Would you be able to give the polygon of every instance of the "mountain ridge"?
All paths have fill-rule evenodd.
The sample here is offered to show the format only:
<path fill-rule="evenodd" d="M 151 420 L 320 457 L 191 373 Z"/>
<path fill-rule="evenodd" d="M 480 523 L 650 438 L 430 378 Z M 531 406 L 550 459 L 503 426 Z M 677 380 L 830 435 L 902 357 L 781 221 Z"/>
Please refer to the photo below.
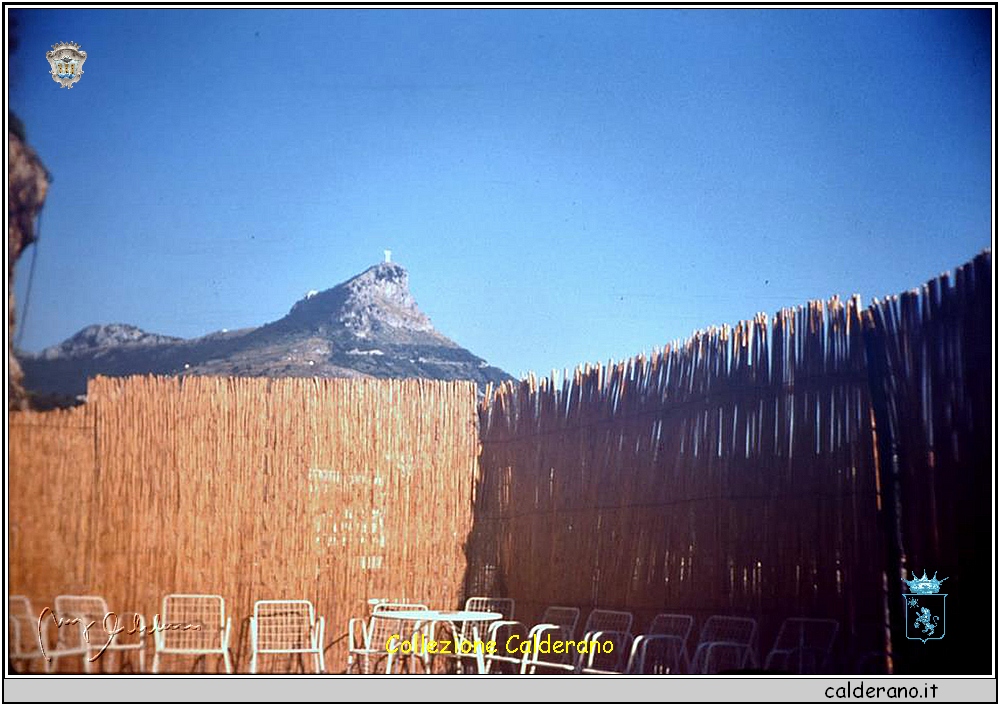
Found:
<path fill-rule="evenodd" d="M 310 292 L 293 304 L 286 316 L 260 326 L 231 331 L 225 329 L 189 339 L 148 332 L 134 325 L 121 323 L 89 325 L 60 343 L 35 354 L 20 353 L 27 388 L 36 394 L 73 396 L 85 394 L 87 378 L 98 374 L 116 376 L 147 373 L 171 375 L 221 375 L 279 377 L 343 377 L 420 378 L 475 381 L 479 387 L 512 379 L 510 375 L 484 361 L 434 329 L 429 317 L 421 311 L 409 290 L 408 272 L 396 263 L 382 262 L 327 290 Z"/>

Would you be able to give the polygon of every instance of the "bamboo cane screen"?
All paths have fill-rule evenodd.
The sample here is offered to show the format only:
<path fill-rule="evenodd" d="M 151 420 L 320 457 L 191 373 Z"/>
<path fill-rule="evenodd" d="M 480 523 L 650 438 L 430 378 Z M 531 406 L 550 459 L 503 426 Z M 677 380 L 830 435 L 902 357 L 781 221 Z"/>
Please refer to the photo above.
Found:
<path fill-rule="evenodd" d="M 256 599 L 309 599 L 326 619 L 330 671 L 342 670 L 347 657 L 344 637 L 349 617 L 365 614 L 367 597 L 414 596 L 435 607 L 458 606 L 464 568 L 463 542 L 471 524 L 471 498 L 477 451 L 475 385 L 464 382 L 163 377 L 90 380 L 87 406 L 70 412 L 11 415 L 11 524 L 14 535 L 10 591 L 29 595 L 40 608 L 57 593 L 103 594 L 114 611 L 136 610 L 152 617 L 167 592 L 222 594 L 233 619 L 234 664 L 238 672 L 249 667 L 248 619 Z M 218 668 L 213 659 L 174 667 L 186 671 Z M 298 672 L 302 667 L 294 657 L 269 668 Z"/>
<path fill-rule="evenodd" d="M 684 345 L 615 365 L 577 369 L 573 375 L 505 385 L 492 392 L 480 411 L 483 446 L 467 591 L 511 594 L 520 609 L 519 619 L 534 619 L 553 604 L 632 610 L 641 632 L 657 612 L 690 613 L 701 621 L 715 613 L 755 616 L 771 639 L 782 618 L 792 615 L 831 616 L 841 621 L 851 641 L 878 647 L 881 602 L 869 587 L 881 587 L 881 545 L 877 530 L 873 436 L 858 300 L 828 302 L 780 312 L 769 325 L 766 317 L 697 334 Z"/>
<path fill-rule="evenodd" d="M 986 252 L 958 270 L 952 282 L 946 274 L 917 292 L 862 307 L 857 298 L 820 303 L 697 334 L 684 344 L 618 364 L 579 368 L 571 375 L 527 380 L 493 389 L 480 406 L 483 449 L 466 583 L 467 594 L 511 595 L 517 602 L 520 620 L 537 620 L 548 604 L 633 610 L 641 630 L 657 612 L 689 613 L 701 623 L 711 614 L 746 615 L 760 621 L 762 658 L 784 617 L 834 618 L 840 623 L 836 668 L 848 673 L 870 651 L 895 651 L 887 667 L 905 673 L 989 671 L 989 630 L 967 623 L 962 635 L 979 629 L 978 661 L 963 659 L 964 649 L 932 663 L 906 658 L 899 573 L 912 565 L 967 576 L 945 587 L 970 591 L 965 618 L 989 605 L 990 457 L 990 254 Z M 937 658 L 948 648 L 939 642 Z"/>
<path fill-rule="evenodd" d="M 995 497 L 991 434 L 995 424 L 992 405 L 994 359 L 991 354 L 993 311 L 991 253 L 987 251 L 956 270 L 953 276 L 945 274 L 912 291 L 874 303 L 866 315 L 875 406 L 880 434 L 879 455 L 887 504 L 898 509 L 885 517 L 889 574 L 889 606 L 893 619 L 893 651 L 902 671 L 910 673 L 987 674 L 992 668 L 990 607 L 996 603 L 989 578 L 996 575 L 995 550 L 991 546 L 991 497 Z M 922 643 L 905 637 L 902 577 L 922 576 L 924 571 L 948 580 L 940 586 L 946 595 L 944 639 Z"/>

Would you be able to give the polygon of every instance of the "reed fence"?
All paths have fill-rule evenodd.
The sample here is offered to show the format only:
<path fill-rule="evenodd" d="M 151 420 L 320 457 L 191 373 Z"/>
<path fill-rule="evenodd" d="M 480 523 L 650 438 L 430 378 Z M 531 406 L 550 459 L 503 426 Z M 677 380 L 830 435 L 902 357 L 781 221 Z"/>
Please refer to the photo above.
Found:
<path fill-rule="evenodd" d="M 689 613 L 700 621 L 712 614 L 746 615 L 759 620 L 762 659 L 784 617 L 836 618 L 840 625 L 836 667 L 849 674 L 869 652 L 896 651 L 887 668 L 913 673 L 919 665 L 904 658 L 900 573 L 912 565 L 888 531 L 896 526 L 909 550 L 967 577 L 962 589 L 978 580 L 977 599 L 989 594 L 989 397 L 983 378 L 989 374 L 989 252 L 959 270 L 953 283 L 946 276 L 926 286 L 923 293 L 862 307 L 858 299 L 829 301 L 698 333 L 684 344 L 617 364 L 580 368 L 568 375 L 509 383 L 490 391 L 479 408 L 483 448 L 465 591 L 514 596 L 522 620 L 537 620 L 548 604 L 633 610 L 640 631 L 657 612 Z M 907 465 L 892 477 L 885 444 Z M 879 413 L 887 396 L 892 417 Z M 936 664 L 962 672 L 952 661 Z M 888 363 L 868 365 L 882 355 Z"/>
<path fill-rule="evenodd" d="M 132 377 L 91 379 L 86 407 L 71 412 L 11 415 L 11 523 L 17 529 L 10 592 L 28 594 L 40 607 L 59 593 L 104 594 L 113 610 L 157 614 L 164 593 L 221 593 L 233 618 L 235 668 L 246 671 L 249 659 L 248 618 L 257 599 L 310 599 L 327 622 L 328 663 L 332 672 L 345 668 L 347 619 L 365 614 L 369 597 L 413 597 L 440 607 L 458 605 L 464 568 L 463 541 L 472 522 L 470 501 L 476 465 L 476 391 L 473 383 L 412 380 L 368 380 Z M 215 662 L 175 660 L 179 670 L 215 670 Z M 298 660 L 286 660 L 265 669 L 299 670 Z"/>
<path fill-rule="evenodd" d="M 992 431 L 996 428 L 991 396 L 995 384 L 991 334 L 994 320 L 990 252 L 985 252 L 950 275 L 945 274 L 914 290 L 874 303 L 865 313 L 874 407 L 879 431 L 880 479 L 890 511 L 883 518 L 894 656 L 902 671 L 909 673 L 985 674 L 991 672 L 993 638 L 989 615 L 996 601 L 990 577 L 995 575 L 991 498 L 995 498 Z M 947 594 L 945 624 L 946 638 L 925 643 L 906 639 L 901 579 L 925 572 L 947 579 L 940 591 Z"/>

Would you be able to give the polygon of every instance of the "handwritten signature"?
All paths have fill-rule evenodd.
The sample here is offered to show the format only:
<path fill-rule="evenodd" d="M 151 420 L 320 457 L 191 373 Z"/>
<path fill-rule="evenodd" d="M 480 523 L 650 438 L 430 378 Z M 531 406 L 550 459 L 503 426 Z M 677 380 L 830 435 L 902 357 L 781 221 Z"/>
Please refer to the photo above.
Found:
<path fill-rule="evenodd" d="M 101 650 L 87 660 L 92 662 L 99 658 L 110 646 L 115 637 L 123 632 L 127 634 L 144 633 L 152 634 L 158 632 L 173 630 L 185 631 L 190 630 L 202 630 L 202 624 L 193 624 L 161 622 L 159 614 L 153 616 L 152 625 L 148 627 L 143 624 L 142 616 L 135 614 L 133 618 L 133 626 L 127 630 L 116 613 L 112 611 L 105 615 L 101 624 L 108 638 Z M 40 649 L 47 662 L 51 662 L 52 658 L 46 654 L 44 642 L 42 638 L 42 625 L 47 613 L 57 629 L 65 626 L 82 625 L 84 618 L 78 617 L 64 618 L 58 617 L 48 606 L 41 611 L 38 619 L 37 628 Z M 90 642 L 89 630 L 98 623 L 92 620 L 84 626 L 82 634 L 85 641 L 89 646 Z"/>

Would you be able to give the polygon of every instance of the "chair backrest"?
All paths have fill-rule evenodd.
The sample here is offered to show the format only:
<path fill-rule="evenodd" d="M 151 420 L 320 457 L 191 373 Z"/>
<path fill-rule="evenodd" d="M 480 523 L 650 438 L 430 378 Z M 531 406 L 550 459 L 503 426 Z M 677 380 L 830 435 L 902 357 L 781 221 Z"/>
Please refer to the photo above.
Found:
<path fill-rule="evenodd" d="M 37 620 L 38 614 L 34 613 L 29 600 L 26 596 L 20 595 L 10 595 L 8 599 L 8 615 L 19 621 L 26 620 Z"/>
<path fill-rule="evenodd" d="M 589 615 L 584 628 L 584 635 L 594 631 L 613 631 L 626 633 L 630 631 L 633 620 L 633 616 L 630 612 L 599 609 L 593 609 Z"/>
<path fill-rule="evenodd" d="M 539 624 L 554 624 L 562 627 L 566 634 L 566 639 L 572 639 L 578 622 L 580 613 L 579 609 L 575 607 L 557 606 L 549 606 L 545 611 Z"/>
<path fill-rule="evenodd" d="M 513 620 L 515 600 L 511 598 L 491 597 L 469 597 L 465 603 L 465 610 L 474 611 L 488 611 L 501 613 L 503 620 Z"/>
<path fill-rule="evenodd" d="M 742 670 L 748 666 L 748 645 L 731 642 L 706 642 L 700 643 L 691 665 L 690 673 L 701 674 L 718 674 L 724 672 Z"/>
<path fill-rule="evenodd" d="M 581 671 L 586 672 L 590 670 L 622 673 L 626 671 L 633 639 L 629 632 L 610 630 L 598 630 L 587 633 L 586 653 L 580 651 L 579 658 Z"/>
<path fill-rule="evenodd" d="M 13 633 L 10 644 L 16 647 L 17 654 L 24 655 L 40 654 L 42 646 L 48 651 L 58 638 L 53 639 L 53 630 L 66 631 L 78 636 L 82 635 L 83 626 L 78 625 L 66 626 L 60 629 L 55 626 L 51 613 L 46 613 L 44 620 L 39 624 L 40 613 L 36 612 L 27 596 L 13 595 L 7 597 L 7 630 Z M 43 645 L 37 644 L 40 635 Z"/>
<path fill-rule="evenodd" d="M 502 614 L 500 620 L 512 620 L 514 610 L 514 599 L 497 597 L 469 597 L 465 603 L 465 609 L 472 611 L 488 611 Z M 488 632 L 489 626 L 493 621 L 466 621 L 462 627 L 462 633 L 468 639 L 472 640 L 476 639 L 485 640 Z"/>
<path fill-rule="evenodd" d="M 703 674 L 742 669 L 751 666 L 756 666 L 756 651 L 757 625 L 755 620 L 748 618 L 716 615 L 708 618 L 702 628 L 695 653 L 691 660 L 690 672 Z"/>
<path fill-rule="evenodd" d="M 683 674 L 686 670 L 685 658 L 686 652 L 684 639 L 677 635 L 663 634 L 638 635 L 634 640 L 628 664 L 627 673 L 632 674 Z"/>
<path fill-rule="evenodd" d="M 755 620 L 748 618 L 715 615 L 706 620 L 699 637 L 699 643 L 724 642 L 740 644 L 752 647 L 756 638 L 757 625 Z"/>
<path fill-rule="evenodd" d="M 694 623 L 694 619 L 691 615 L 662 613 L 655 616 L 651 622 L 648 633 L 650 635 L 660 635 L 675 636 L 681 639 L 682 643 L 686 644 L 691 632 Z"/>
<path fill-rule="evenodd" d="M 226 619 L 224 599 L 220 595 L 208 594 L 167 594 L 162 601 L 161 617 L 164 624 L 178 625 L 182 628 L 165 630 L 157 633 L 162 648 L 177 652 L 189 651 L 193 652 L 218 651 L 224 649 Z"/>
<path fill-rule="evenodd" d="M 44 624 L 38 625 L 39 613 L 35 612 L 28 598 L 22 595 L 10 595 L 8 599 L 8 628 L 12 657 L 17 658 L 21 655 L 27 656 L 40 653 L 39 636 L 39 627 L 46 651 L 51 643 L 50 629 L 53 624 L 48 615 L 44 618 Z"/>
<path fill-rule="evenodd" d="M 88 642 L 103 645 L 108 639 L 108 634 L 105 630 L 104 620 L 109 613 L 106 601 L 102 596 L 84 595 L 60 595 L 55 598 L 54 605 L 55 614 L 61 621 L 79 619 L 80 630 L 74 628 L 72 624 L 58 628 L 56 649 L 68 649 L 85 647 Z M 118 615 L 118 625 L 109 623 L 107 627 L 114 631 L 122 622 Z M 93 623 L 86 636 L 83 633 Z"/>
<path fill-rule="evenodd" d="M 258 600 L 254 606 L 254 623 L 257 651 L 291 651 L 310 650 L 312 646 L 312 633 L 315 622 L 315 612 L 310 600 Z"/>

